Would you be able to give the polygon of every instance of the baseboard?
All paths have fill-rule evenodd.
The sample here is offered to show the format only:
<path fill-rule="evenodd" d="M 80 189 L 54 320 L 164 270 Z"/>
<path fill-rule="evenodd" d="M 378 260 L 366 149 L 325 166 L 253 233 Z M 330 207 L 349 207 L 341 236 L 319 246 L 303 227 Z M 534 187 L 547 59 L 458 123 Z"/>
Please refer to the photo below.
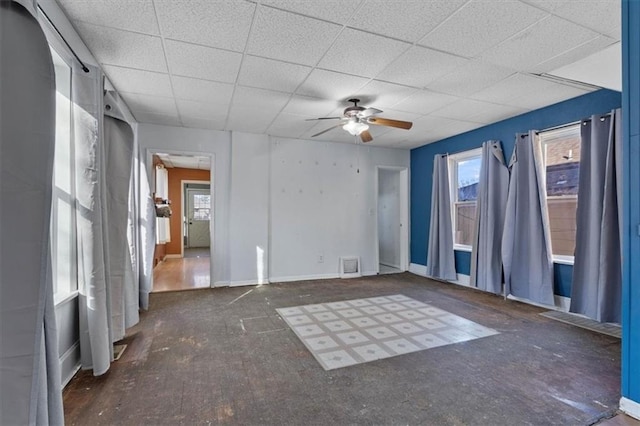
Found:
<path fill-rule="evenodd" d="M 425 265 L 416 264 L 412 262 L 409 267 L 409 272 L 424 277 L 437 280 L 439 281 L 451 283 L 464 286 L 466 287 L 470 287 L 470 276 L 463 274 L 456 274 L 457 277 L 456 280 L 445 280 L 427 276 L 427 269 Z"/>
<path fill-rule="evenodd" d="M 640 403 L 624 397 L 621 397 L 619 405 L 620 410 L 626 414 L 639 420 L 640 420 Z"/>
<path fill-rule="evenodd" d="M 426 265 L 417 264 L 413 263 L 410 263 L 409 268 L 409 272 L 418 275 L 425 277 L 427 277 L 426 272 L 427 270 Z"/>
<path fill-rule="evenodd" d="M 261 281 L 257 280 L 253 279 L 255 280 L 245 280 L 231 281 L 229 284 L 230 287 L 248 286 L 257 285 L 262 285 L 267 284 L 270 282 L 265 280 Z"/>
<path fill-rule="evenodd" d="M 401 267 L 398 265 L 383 262 L 379 262 L 380 265 L 382 265 L 393 268 L 400 270 L 401 270 Z"/>
<path fill-rule="evenodd" d="M 547 305 L 535 302 L 528 299 L 522 298 L 517 297 L 512 295 L 508 295 L 506 299 L 512 300 L 547 309 L 551 309 L 565 312 L 569 312 L 570 298 L 554 295 L 554 305 Z"/>
<path fill-rule="evenodd" d="M 374 276 L 378 274 L 376 271 L 363 271 L 362 274 L 362 276 Z"/>
<path fill-rule="evenodd" d="M 180 259 L 184 257 L 180 254 L 166 254 L 163 260 L 168 259 Z"/>
<path fill-rule="evenodd" d="M 459 285 L 467 287 L 471 287 L 470 281 L 470 277 L 469 275 L 461 274 L 456 274 L 458 278 L 454 281 L 448 281 L 450 282 Z"/>
<path fill-rule="evenodd" d="M 231 283 L 228 281 L 216 281 L 215 283 L 214 281 L 213 287 L 226 287 L 230 286 Z"/>
<path fill-rule="evenodd" d="M 332 279 L 339 278 L 339 274 L 326 274 L 310 275 L 296 276 L 274 277 L 270 277 L 269 282 L 273 283 L 280 282 L 306 281 L 311 280 Z"/>
<path fill-rule="evenodd" d="M 80 362 L 80 349 L 79 342 L 75 342 L 60 358 L 60 362 L 61 382 L 63 388 L 65 387 L 81 367 Z"/>

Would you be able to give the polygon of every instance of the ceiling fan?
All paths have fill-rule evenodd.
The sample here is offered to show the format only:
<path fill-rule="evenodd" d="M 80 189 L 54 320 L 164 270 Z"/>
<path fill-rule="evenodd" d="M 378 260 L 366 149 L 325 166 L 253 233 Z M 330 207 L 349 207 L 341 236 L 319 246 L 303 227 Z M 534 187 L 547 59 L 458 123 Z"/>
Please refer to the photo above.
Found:
<path fill-rule="evenodd" d="M 354 98 L 347 100 L 355 105 L 345 108 L 342 117 L 324 117 L 306 120 L 306 121 L 325 120 L 339 119 L 340 123 L 313 135 L 310 137 L 315 137 L 323 134 L 337 127 L 341 127 L 346 131 L 355 136 L 359 135 L 363 143 L 372 141 L 373 137 L 369 131 L 369 124 L 383 126 L 393 127 L 407 130 L 411 128 L 413 123 L 405 121 L 389 119 L 375 116 L 384 111 L 374 108 L 366 108 L 358 105 L 359 99 Z"/>

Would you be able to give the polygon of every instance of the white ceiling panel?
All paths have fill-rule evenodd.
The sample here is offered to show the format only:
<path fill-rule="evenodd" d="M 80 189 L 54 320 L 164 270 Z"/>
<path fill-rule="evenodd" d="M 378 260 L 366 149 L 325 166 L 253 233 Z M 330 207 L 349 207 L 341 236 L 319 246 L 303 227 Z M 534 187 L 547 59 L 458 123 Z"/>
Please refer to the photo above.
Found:
<path fill-rule="evenodd" d="M 588 93 L 588 90 L 578 88 L 553 82 L 537 77 L 521 74 L 516 74 L 496 84 L 471 96 L 476 99 L 494 103 L 513 106 L 532 110 L 553 104 Z"/>
<path fill-rule="evenodd" d="M 600 36 L 572 49 L 558 55 L 548 60 L 538 64 L 528 69 L 527 71 L 533 73 L 544 73 L 557 68 L 567 65 L 591 55 L 605 50 L 608 47 L 616 43 L 614 39 L 606 36 Z"/>
<path fill-rule="evenodd" d="M 340 72 L 368 77 L 372 77 L 376 75 L 392 62 L 402 52 L 409 48 L 410 44 L 348 28 L 340 33 L 337 40 L 318 64 L 322 68 Z"/>
<path fill-rule="evenodd" d="M 268 129 L 268 134 L 275 136 L 298 138 L 301 134 L 310 129 L 318 123 L 315 122 L 305 121 L 305 117 L 292 114 L 280 113 Z"/>
<path fill-rule="evenodd" d="M 476 92 L 494 84 L 503 79 L 515 73 L 512 69 L 495 65 L 478 60 L 471 60 L 460 67 L 446 74 L 427 85 L 427 89 L 435 91 L 463 97 L 468 96 Z"/>
<path fill-rule="evenodd" d="M 526 70 L 598 37 L 598 33 L 554 16 L 550 16 L 533 25 L 497 46 L 489 50 L 482 55 L 483 59 L 496 64 L 520 70 Z"/>
<path fill-rule="evenodd" d="M 125 92 L 167 97 L 173 96 L 169 75 L 165 74 L 121 67 L 106 65 L 102 68 L 113 85 L 121 92 Z"/>
<path fill-rule="evenodd" d="M 172 97 L 164 97 L 140 94 L 123 92 L 119 92 L 127 105 L 133 113 L 142 112 L 152 113 L 166 115 L 177 116 L 176 100 Z"/>
<path fill-rule="evenodd" d="M 151 113 L 141 112 L 136 113 L 132 113 L 138 122 L 145 123 L 164 125 L 169 126 L 174 126 L 178 127 L 183 125 L 177 116 L 157 114 Z"/>
<path fill-rule="evenodd" d="M 208 80 L 230 83 L 235 83 L 242 58 L 242 54 L 234 52 L 175 41 L 166 40 L 167 58 L 171 74 Z"/>
<path fill-rule="evenodd" d="M 487 49 L 499 43 L 547 15 L 548 14 L 538 9 L 516 1 L 502 1 L 472 0 L 455 13 L 444 23 L 422 39 L 419 44 L 467 57 L 475 57 Z"/>
<path fill-rule="evenodd" d="M 123 0 L 85 1 L 69 0 L 57 0 L 64 9 L 67 15 L 71 20 L 148 34 L 155 35 L 159 34 L 157 21 L 152 0 L 139 0 L 135 1 Z"/>
<path fill-rule="evenodd" d="M 343 24 L 352 16 L 362 2 L 362 0 L 324 0 L 320 1 L 300 0 L 261 0 L 260 3 L 266 5 L 316 18 L 333 22 Z"/>
<path fill-rule="evenodd" d="M 157 11 L 160 25 L 163 34 L 166 38 L 195 43 L 213 47 L 232 50 L 240 52 L 244 51 L 255 9 L 255 4 L 241 0 L 229 1 L 187 0 L 167 1 L 161 0 L 154 3 Z"/>
<path fill-rule="evenodd" d="M 207 103 L 217 103 L 225 105 L 230 103 L 234 88 L 234 84 L 223 83 L 193 78 L 177 76 L 171 78 L 176 99 L 190 100 Z"/>
<path fill-rule="evenodd" d="M 612 30 L 621 28 L 621 0 L 598 0 L 596 1 L 562 1 L 553 9 L 553 13 L 572 22 L 579 24 L 598 32 L 602 34 L 611 34 Z"/>
<path fill-rule="evenodd" d="M 324 117 L 332 113 L 340 104 L 336 101 L 317 98 L 299 95 L 294 95 L 283 110 L 283 113 L 290 114 L 294 114 L 301 117 L 309 118 Z"/>
<path fill-rule="evenodd" d="M 270 58 L 306 65 L 315 65 L 320 59 L 335 39 L 341 29 L 338 25 L 262 6 L 258 10 L 247 48 L 247 53 Z"/>
<path fill-rule="evenodd" d="M 352 27 L 411 42 L 415 42 L 432 30 L 468 0 L 433 1 L 415 0 L 406 0 L 401 3 L 385 0 L 367 0 L 359 12 L 347 24 Z"/>
<path fill-rule="evenodd" d="M 295 93 L 314 97 L 327 98 L 340 101 L 348 98 L 355 93 L 367 83 L 368 79 L 361 77 L 344 74 L 325 70 L 315 69 Z"/>
<path fill-rule="evenodd" d="M 230 111 L 226 126 L 226 130 L 234 130 L 252 133 L 265 133 L 267 129 L 276 116 L 278 111 L 264 111 L 263 109 L 251 106 L 233 106 Z"/>
<path fill-rule="evenodd" d="M 208 119 L 218 122 L 216 123 L 224 123 L 227 117 L 228 105 L 223 105 L 215 103 L 206 103 L 179 99 L 176 101 L 181 118 Z"/>
<path fill-rule="evenodd" d="M 368 107 L 375 107 L 379 109 L 389 108 L 404 99 L 418 91 L 418 89 L 411 87 L 385 82 L 376 80 L 372 80 L 363 87 L 356 93 L 356 97 L 361 99 L 362 105 Z"/>
<path fill-rule="evenodd" d="M 96 58 L 100 63 L 160 72 L 166 72 L 167 68 L 161 39 L 157 37 L 83 23 L 77 23 L 76 28 L 89 49 L 95 53 Z M 137 46 L 135 52 L 128 46 Z"/>
<path fill-rule="evenodd" d="M 376 79 L 415 87 L 422 88 L 439 77 L 465 64 L 467 60 L 462 58 L 419 46 L 415 46 L 407 51 L 376 77 Z"/>
<path fill-rule="evenodd" d="M 437 117 L 441 117 L 477 123 L 488 124 L 500 121 L 504 119 L 522 114 L 528 111 L 527 109 L 511 106 L 502 105 L 469 99 L 463 99 L 434 112 L 430 115 Z"/>
<path fill-rule="evenodd" d="M 285 92 L 294 92 L 297 87 L 301 84 L 311 71 L 311 67 L 247 55 L 243 60 L 238 80 L 239 85 L 275 90 Z"/>
<path fill-rule="evenodd" d="M 450 104 L 462 98 L 426 90 L 421 90 L 393 106 L 393 109 L 403 111 L 425 115 Z"/>
<path fill-rule="evenodd" d="M 236 88 L 232 102 L 233 107 L 249 107 L 264 110 L 264 114 L 269 115 L 280 112 L 288 102 L 290 98 L 290 94 L 282 92 L 278 92 L 264 89 L 245 87 L 239 87 Z"/>
<path fill-rule="evenodd" d="M 226 118 L 221 120 L 189 117 L 182 117 L 183 126 L 193 128 L 203 129 L 218 130 L 224 130 Z"/>
<path fill-rule="evenodd" d="M 607 88 L 622 92 L 622 60 L 621 43 L 617 43 L 592 55 L 560 68 L 550 71 L 549 74 L 568 79 Z"/>

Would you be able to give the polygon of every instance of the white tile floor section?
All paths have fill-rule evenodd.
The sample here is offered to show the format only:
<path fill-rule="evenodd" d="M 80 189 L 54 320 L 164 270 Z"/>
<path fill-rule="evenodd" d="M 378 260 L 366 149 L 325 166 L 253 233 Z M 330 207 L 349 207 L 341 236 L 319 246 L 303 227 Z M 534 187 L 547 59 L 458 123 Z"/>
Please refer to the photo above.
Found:
<path fill-rule="evenodd" d="M 456 315 L 400 294 L 395 295 L 276 309 L 279 314 L 315 357 L 325 370 L 329 370 L 451 344 L 499 334 L 496 330 L 491 329 Z"/>

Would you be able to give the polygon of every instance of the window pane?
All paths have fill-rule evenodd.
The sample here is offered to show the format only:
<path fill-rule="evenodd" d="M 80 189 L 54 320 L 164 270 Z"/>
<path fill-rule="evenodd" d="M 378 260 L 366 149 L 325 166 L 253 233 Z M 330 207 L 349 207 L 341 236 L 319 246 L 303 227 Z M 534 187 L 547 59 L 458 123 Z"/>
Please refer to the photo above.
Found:
<path fill-rule="evenodd" d="M 472 241 L 474 233 L 474 225 L 476 214 L 476 203 L 455 203 L 455 216 L 454 243 L 464 245 L 472 245 Z"/>
<path fill-rule="evenodd" d="M 552 250 L 554 255 L 574 256 L 576 228 L 576 219 L 577 197 L 565 198 L 552 198 L 548 198 L 548 207 L 552 246 Z"/>
<path fill-rule="evenodd" d="M 580 136 L 578 134 L 562 139 L 551 141 L 546 144 L 546 182 L 548 196 L 573 195 L 577 195 L 578 191 L 578 186 L 580 162 Z"/>
<path fill-rule="evenodd" d="M 193 220 L 210 220 L 210 194 L 193 194 Z"/>
<path fill-rule="evenodd" d="M 477 193 L 481 163 L 481 157 L 478 156 L 467 160 L 457 161 L 457 175 L 458 201 L 475 201 L 477 198 Z"/>

